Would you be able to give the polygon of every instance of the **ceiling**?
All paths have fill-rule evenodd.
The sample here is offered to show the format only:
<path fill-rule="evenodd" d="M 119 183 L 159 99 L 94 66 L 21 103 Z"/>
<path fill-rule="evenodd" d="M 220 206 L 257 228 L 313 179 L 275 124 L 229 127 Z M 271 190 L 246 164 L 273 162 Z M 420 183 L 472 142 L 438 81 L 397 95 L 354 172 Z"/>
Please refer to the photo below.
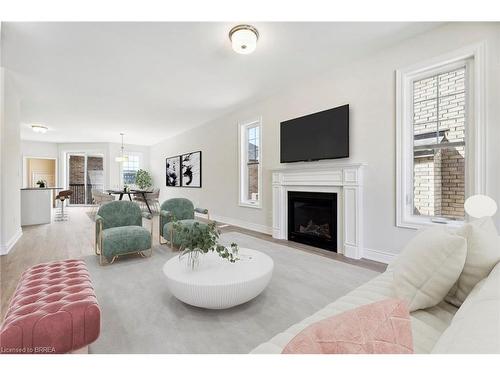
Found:
<path fill-rule="evenodd" d="M 436 27 L 437 23 L 253 23 L 261 33 L 257 49 L 252 55 L 240 55 L 233 52 L 227 34 L 234 23 L 8 23 L 2 24 L 2 64 L 12 72 L 22 99 L 22 139 L 58 142 L 119 142 L 119 132 L 126 133 L 125 142 L 149 145 L 219 117 L 240 107 L 265 97 L 293 82 L 304 80 L 322 71 L 347 62 Z M 35 123 L 49 126 L 49 132 L 43 135 L 32 132 L 29 125 Z"/>

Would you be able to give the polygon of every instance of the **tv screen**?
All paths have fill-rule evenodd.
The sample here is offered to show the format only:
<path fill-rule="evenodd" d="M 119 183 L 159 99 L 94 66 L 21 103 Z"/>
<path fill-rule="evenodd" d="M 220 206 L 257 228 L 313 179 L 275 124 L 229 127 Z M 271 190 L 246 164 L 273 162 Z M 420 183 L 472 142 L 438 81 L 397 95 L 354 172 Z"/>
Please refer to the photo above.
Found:
<path fill-rule="evenodd" d="M 280 138 L 280 157 L 281 163 L 287 163 L 291 162 L 343 158 L 349 157 L 349 105 L 344 105 L 339 107 L 290 120 L 281 123 Z"/>

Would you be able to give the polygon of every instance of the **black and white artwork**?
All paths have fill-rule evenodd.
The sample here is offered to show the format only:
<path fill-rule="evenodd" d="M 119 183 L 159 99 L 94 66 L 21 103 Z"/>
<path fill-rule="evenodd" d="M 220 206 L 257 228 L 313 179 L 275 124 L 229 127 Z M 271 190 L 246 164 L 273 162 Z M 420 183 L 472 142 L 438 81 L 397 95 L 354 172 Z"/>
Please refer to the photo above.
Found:
<path fill-rule="evenodd" d="M 196 151 L 198 152 L 194 152 L 181 155 L 181 164 L 182 180 L 181 182 L 183 187 L 190 187 L 201 188 L 201 151 Z"/>
<path fill-rule="evenodd" d="M 181 157 L 179 156 L 172 157 L 166 158 L 166 186 L 181 187 Z"/>

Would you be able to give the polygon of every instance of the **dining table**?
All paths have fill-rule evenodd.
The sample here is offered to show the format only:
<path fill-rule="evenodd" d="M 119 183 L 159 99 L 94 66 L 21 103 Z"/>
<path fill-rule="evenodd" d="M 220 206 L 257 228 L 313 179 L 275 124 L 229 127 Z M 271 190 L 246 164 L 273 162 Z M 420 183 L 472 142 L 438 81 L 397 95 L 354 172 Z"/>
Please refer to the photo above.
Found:
<path fill-rule="evenodd" d="M 122 200 L 124 195 L 128 196 L 130 201 L 132 201 L 132 195 L 139 195 L 143 198 L 147 208 L 150 214 L 152 214 L 152 211 L 150 207 L 147 199 L 146 196 L 147 193 L 151 193 L 154 191 L 150 190 L 132 189 L 125 191 L 127 190 L 120 189 L 122 190 L 116 189 L 109 189 L 105 191 L 110 195 L 117 195 L 119 196 L 119 200 Z"/>

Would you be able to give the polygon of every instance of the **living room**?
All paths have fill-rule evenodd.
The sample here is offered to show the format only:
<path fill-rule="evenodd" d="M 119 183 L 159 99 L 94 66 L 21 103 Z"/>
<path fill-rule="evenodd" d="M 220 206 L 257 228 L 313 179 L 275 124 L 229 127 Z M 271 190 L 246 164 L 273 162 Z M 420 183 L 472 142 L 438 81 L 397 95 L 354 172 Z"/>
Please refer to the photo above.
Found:
<path fill-rule="evenodd" d="M 79 22 L 61 12 L 57 22 L 31 22 L 41 17 L 1 17 L 2 98 L 1 159 L 1 346 L 2 354 L 33 353 L 121 354 L 437 354 L 500 354 L 500 213 L 500 158 L 499 141 L 500 23 L 443 17 L 402 22 L 327 20 L 310 17 L 299 22 L 277 22 L 234 16 L 158 21 L 125 17 L 112 22 Z"/>

